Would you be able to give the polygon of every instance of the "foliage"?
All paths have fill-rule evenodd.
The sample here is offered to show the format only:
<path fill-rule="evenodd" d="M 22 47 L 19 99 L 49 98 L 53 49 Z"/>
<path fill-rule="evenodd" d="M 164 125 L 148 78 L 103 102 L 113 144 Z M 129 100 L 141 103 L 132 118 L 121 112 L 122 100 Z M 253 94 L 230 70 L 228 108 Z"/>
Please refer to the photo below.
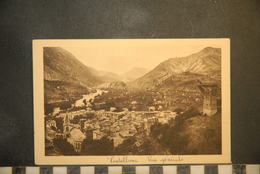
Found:
<path fill-rule="evenodd" d="M 157 148 L 156 150 L 155 148 L 154 150 L 153 145 L 150 140 L 147 139 L 143 141 L 145 142 L 139 147 L 139 151 L 138 154 L 141 155 L 150 155 L 156 153 Z"/>
<path fill-rule="evenodd" d="M 184 155 L 193 154 L 219 154 L 221 151 L 221 126 L 220 128 L 221 123 L 220 114 L 214 115 L 216 116 L 206 117 L 199 115 L 197 110 L 194 107 L 181 114 L 175 119 L 167 124 L 154 124 L 151 128 L 151 136 L 155 139 L 164 147 L 169 150 L 171 154 L 186 154 Z"/>
<path fill-rule="evenodd" d="M 63 132 L 63 118 L 59 117 L 57 117 L 55 118 L 57 130 L 61 130 L 59 131 Z"/>
<path fill-rule="evenodd" d="M 60 152 L 64 155 L 77 155 L 77 154 L 74 149 L 73 146 L 64 139 L 58 138 L 59 139 L 54 139 L 53 142 L 54 146 L 57 147 Z"/>
<path fill-rule="evenodd" d="M 119 145 L 119 146 L 115 148 L 114 153 L 115 154 L 121 155 L 125 155 L 127 153 L 128 155 L 132 154 L 136 154 L 137 150 L 135 145 L 136 139 L 135 137 L 131 137 L 123 141 L 123 143 Z"/>
<path fill-rule="evenodd" d="M 177 108 L 173 111 L 176 112 L 178 114 L 179 114 L 184 110 L 180 108 Z"/>
<path fill-rule="evenodd" d="M 85 118 L 81 115 L 77 115 L 72 119 L 69 121 L 73 124 L 79 124 L 80 119 Z"/>
<path fill-rule="evenodd" d="M 113 142 L 107 138 L 105 137 L 104 137 L 99 140 L 91 140 L 85 139 L 82 144 L 82 149 L 81 154 L 84 155 L 112 155 L 113 153 Z"/>
<path fill-rule="evenodd" d="M 196 116 L 200 115 L 200 114 L 197 108 L 193 107 L 190 108 L 181 114 L 179 114 L 176 118 L 177 120 L 180 119 L 178 120 L 182 119 L 182 120 L 190 118 Z"/>

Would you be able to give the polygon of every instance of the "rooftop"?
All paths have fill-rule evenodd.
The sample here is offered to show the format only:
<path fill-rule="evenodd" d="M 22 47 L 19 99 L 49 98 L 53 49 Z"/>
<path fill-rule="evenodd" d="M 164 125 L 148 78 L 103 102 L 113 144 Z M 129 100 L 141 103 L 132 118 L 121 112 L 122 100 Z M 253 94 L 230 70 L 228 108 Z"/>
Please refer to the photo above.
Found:
<path fill-rule="evenodd" d="M 70 137 L 75 141 L 83 141 L 86 137 L 81 131 L 81 130 L 77 128 L 73 128 L 70 133 Z"/>

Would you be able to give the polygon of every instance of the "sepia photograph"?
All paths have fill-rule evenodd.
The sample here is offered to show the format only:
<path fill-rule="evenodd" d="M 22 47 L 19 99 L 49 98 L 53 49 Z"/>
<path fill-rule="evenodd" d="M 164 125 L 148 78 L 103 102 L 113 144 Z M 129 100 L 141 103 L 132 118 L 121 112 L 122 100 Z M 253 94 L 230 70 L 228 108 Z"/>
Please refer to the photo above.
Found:
<path fill-rule="evenodd" d="M 56 163 L 61 164 L 68 163 L 67 159 L 71 159 L 70 164 L 84 163 L 99 164 L 179 163 L 198 163 L 210 158 L 209 162 L 230 162 L 230 127 L 229 70 L 229 39 L 103 39 L 99 40 L 33 40 L 34 73 L 35 133 L 35 154 L 38 164 L 48 164 L 48 159 L 56 159 Z"/>

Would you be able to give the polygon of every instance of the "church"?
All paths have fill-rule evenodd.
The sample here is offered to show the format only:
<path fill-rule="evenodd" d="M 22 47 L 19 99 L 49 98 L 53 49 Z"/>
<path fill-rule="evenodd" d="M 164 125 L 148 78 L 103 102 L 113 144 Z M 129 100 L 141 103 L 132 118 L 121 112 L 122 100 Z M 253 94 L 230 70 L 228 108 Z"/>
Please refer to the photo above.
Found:
<path fill-rule="evenodd" d="M 66 136 L 68 142 L 73 146 L 75 151 L 77 152 L 81 152 L 82 143 L 86 137 L 82 131 L 81 132 L 80 128 L 76 127 L 72 124 L 71 125 L 70 120 L 67 114 L 64 119 L 63 128 L 63 132 Z"/>

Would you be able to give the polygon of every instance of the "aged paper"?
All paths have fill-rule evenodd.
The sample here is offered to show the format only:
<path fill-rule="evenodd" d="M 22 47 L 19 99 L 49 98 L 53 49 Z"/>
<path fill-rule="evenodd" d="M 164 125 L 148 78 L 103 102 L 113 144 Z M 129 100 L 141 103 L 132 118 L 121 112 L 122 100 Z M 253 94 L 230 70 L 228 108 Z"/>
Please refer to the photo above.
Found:
<path fill-rule="evenodd" d="M 224 39 L 85 39 L 79 40 L 33 40 L 34 109 L 35 149 L 35 164 L 103 164 L 108 165 L 141 164 L 226 163 L 231 163 L 230 124 L 230 39 Z"/>

